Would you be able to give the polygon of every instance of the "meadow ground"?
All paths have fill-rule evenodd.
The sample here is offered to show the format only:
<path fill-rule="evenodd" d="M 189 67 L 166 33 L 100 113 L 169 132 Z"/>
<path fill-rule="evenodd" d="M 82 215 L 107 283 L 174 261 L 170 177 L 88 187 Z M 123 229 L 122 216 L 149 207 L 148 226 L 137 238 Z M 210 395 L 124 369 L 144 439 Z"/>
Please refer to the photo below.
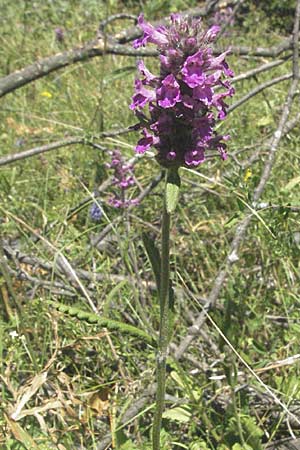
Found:
<path fill-rule="evenodd" d="M 112 172 L 107 166 L 110 150 L 119 149 L 126 160 L 133 158 L 138 132 L 118 133 L 137 121 L 129 107 L 136 73 L 136 57 L 109 53 L 103 55 L 70 64 L 2 97 L 0 115 L 0 235 L 1 239 L 0 270 L 0 447 L 6 449 L 99 449 L 145 450 L 149 448 L 155 389 L 155 340 L 159 319 L 159 308 L 151 266 L 143 245 L 143 234 L 159 244 L 162 197 L 161 169 L 152 156 L 134 159 L 136 185 L 128 192 L 132 199 L 141 196 L 141 202 L 130 210 L 113 208 L 109 202 L 116 188 L 110 184 Z M 167 403 L 163 421 L 162 448 L 180 450 L 279 448 L 280 442 L 299 436 L 300 381 L 299 376 L 300 303 L 299 286 L 300 227 L 299 127 L 284 128 L 285 134 L 274 151 L 275 160 L 261 196 L 254 206 L 253 197 L 269 157 L 270 143 L 279 124 L 291 79 L 286 78 L 256 93 L 233 110 L 219 126 L 220 131 L 231 134 L 227 160 L 212 158 L 196 170 L 181 169 L 182 186 L 179 204 L 171 227 L 172 281 L 175 290 L 174 331 L 168 362 Z M 0 79 L 42 58 L 75 48 L 95 39 L 100 21 L 123 10 L 136 16 L 143 10 L 148 20 L 157 21 L 171 12 L 199 6 L 196 1 L 176 1 L 132 2 L 84 0 L 28 1 L 11 2 L 0 0 Z M 234 23 L 218 41 L 220 48 L 243 46 L 251 49 L 277 47 L 290 35 L 273 8 L 270 14 L 249 1 L 237 11 Z M 273 67 L 248 77 L 237 79 L 231 106 L 263 84 L 292 73 L 292 51 L 290 46 L 278 56 L 250 52 L 240 56 L 234 50 L 228 58 L 236 76 L 273 62 Z M 10 154 L 74 138 L 78 142 L 8 164 L 1 162 Z M 197 334 L 191 328 L 206 304 L 212 288 L 219 289 L 215 302 Z M 133 25 L 132 18 L 113 20 L 104 31 L 112 36 Z M 252 216 L 237 252 L 233 252 L 232 244 L 244 219 Z M 90 211 L 95 195 L 103 213 L 97 222 L 91 219 Z M 288 120 L 298 117 L 299 89 L 295 93 Z M 146 64 L 154 70 L 157 66 L 155 59 L 149 57 Z M 221 288 L 215 278 L 221 273 L 224 279 Z M 185 339 L 190 331 L 191 342 L 184 348 Z M 208 24 L 213 20 L 211 15 L 203 19 Z M 92 304 L 100 314 L 92 313 Z"/>

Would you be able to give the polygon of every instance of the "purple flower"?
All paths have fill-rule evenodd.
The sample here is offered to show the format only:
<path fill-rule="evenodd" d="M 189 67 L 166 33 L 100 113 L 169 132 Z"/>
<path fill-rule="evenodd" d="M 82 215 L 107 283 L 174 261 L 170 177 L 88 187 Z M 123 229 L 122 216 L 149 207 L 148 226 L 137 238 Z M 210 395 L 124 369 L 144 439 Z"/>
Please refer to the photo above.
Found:
<path fill-rule="evenodd" d="M 233 10 L 230 6 L 226 7 L 226 6 L 216 11 L 213 17 L 213 22 L 220 25 L 221 26 L 225 24 L 227 25 L 228 24 L 231 28 L 234 24 L 234 17 Z M 226 34 L 229 35 L 228 30 L 226 30 Z"/>
<path fill-rule="evenodd" d="M 213 89 L 203 84 L 204 85 L 199 85 L 194 88 L 193 93 L 193 98 L 202 102 L 204 105 L 209 106 L 212 104 L 213 96 Z"/>
<path fill-rule="evenodd" d="M 144 135 L 144 137 L 139 140 L 137 145 L 136 148 L 136 152 L 141 154 L 144 153 L 148 150 L 149 150 L 152 145 L 153 147 L 155 142 L 157 143 L 158 138 L 157 138 L 149 132 L 148 131 L 145 127 L 142 131 Z"/>
<path fill-rule="evenodd" d="M 56 40 L 60 43 L 62 43 L 64 41 L 65 37 L 65 33 L 64 30 L 60 27 L 56 27 L 54 31 Z"/>
<path fill-rule="evenodd" d="M 139 107 L 143 107 L 150 101 L 155 99 L 155 93 L 145 88 L 140 80 L 135 80 L 135 90 L 136 92 L 132 99 L 134 100 L 130 106 L 131 109 L 135 109 Z"/>
<path fill-rule="evenodd" d="M 138 203 L 138 199 L 126 199 L 126 190 L 131 187 L 135 185 L 135 181 L 133 175 L 133 165 L 125 163 L 119 150 L 114 150 L 111 154 L 111 162 L 105 165 L 110 169 L 113 169 L 113 180 L 112 182 L 113 186 L 119 188 L 115 190 L 114 195 L 107 201 L 110 205 L 116 208 L 124 208 Z"/>
<path fill-rule="evenodd" d="M 193 134 L 198 137 L 203 144 L 206 141 L 210 140 L 213 134 L 213 129 L 214 121 L 213 117 L 208 115 L 204 115 L 203 117 L 193 119 Z"/>
<path fill-rule="evenodd" d="M 103 214 L 103 212 L 99 205 L 99 201 L 96 202 L 98 203 L 94 202 L 93 202 L 90 208 L 90 211 L 89 211 L 91 219 L 94 221 L 98 222 L 100 221 Z"/>
<path fill-rule="evenodd" d="M 213 25 L 207 32 L 205 36 L 208 43 L 209 42 L 213 42 L 215 40 L 221 29 L 222 28 L 218 25 Z"/>
<path fill-rule="evenodd" d="M 209 70 L 219 70 L 223 71 L 225 75 L 231 77 L 234 75 L 232 70 L 230 69 L 229 69 L 228 65 L 225 60 L 226 55 L 229 53 L 229 50 L 228 50 L 224 52 L 217 57 L 212 59 L 210 62 Z"/>
<path fill-rule="evenodd" d="M 203 71 L 203 66 L 204 60 L 202 59 L 203 53 L 200 49 L 198 52 L 193 55 L 188 57 L 184 63 L 183 68 L 181 72 L 183 76 L 182 79 L 189 87 L 193 88 L 197 86 L 201 83 L 202 84 L 205 80 L 205 75 Z"/>
<path fill-rule="evenodd" d="M 189 150 L 185 155 L 185 164 L 188 166 L 197 166 L 203 162 L 205 161 L 205 156 L 204 154 L 205 150 L 203 147 L 199 147 L 199 148 L 193 150 Z"/>
<path fill-rule="evenodd" d="M 147 43 L 150 42 L 159 45 L 167 44 L 168 40 L 166 34 L 166 29 L 167 28 L 163 27 L 154 28 L 152 25 L 145 22 L 143 14 L 141 14 L 138 19 L 138 23 L 140 27 L 143 31 L 144 32 L 144 36 L 140 39 L 135 40 L 133 44 L 134 48 L 140 48 L 138 47 L 143 46 Z"/>
<path fill-rule="evenodd" d="M 144 33 L 142 37 L 134 42 L 135 48 L 150 43 L 156 44 L 158 49 L 160 61 L 160 73 L 156 76 L 147 69 L 142 61 L 138 61 L 138 69 L 142 78 L 135 81 L 135 91 L 130 108 L 134 110 L 141 123 L 143 137 L 139 140 L 136 149 L 136 153 L 143 153 L 154 147 L 157 151 L 156 159 L 161 165 L 166 167 L 191 166 L 195 167 L 204 162 L 206 152 L 217 148 L 222 158 L 226 156 L 226 141 L 229 137 L 217 135 L 214 129 L 216 119 L 222 119 L 226 116 L 227 106 L 225 99 L 233 95 L 234 91 L 228 78 L 234 76 L 226 61 L 227 50 L 215 58 L 210 45 L 216 38 L 220 30 L 219 25 L 214 25 L 208 30 L 203 30 L 201 20 L 195 19 L 185 19 L 179 14 L 171 14 L 171 26 L 156 28 L 145 22 L 143 16 L 139 16 L 139 24 Z"/>
<path fill-rule="evenodd" d="M 156 94 L 157 101 L 159 106 L 163 108 L 169 108 L 174 107 L 176 103 L 180 101 L 180 87 L 174 76 L 171 74 L 161 81 L 161 86 L 157 89 Z"/>
<path fill-rule="evenodd" d="M 137 67 L 140 72 L 145 78 L 142 83 L 144 84 L 148 84 L 150 85 L 152 81 L 154 81 L 156 78 L 146 67 L 143 61 L 141 60 L 137 62 Z"/>

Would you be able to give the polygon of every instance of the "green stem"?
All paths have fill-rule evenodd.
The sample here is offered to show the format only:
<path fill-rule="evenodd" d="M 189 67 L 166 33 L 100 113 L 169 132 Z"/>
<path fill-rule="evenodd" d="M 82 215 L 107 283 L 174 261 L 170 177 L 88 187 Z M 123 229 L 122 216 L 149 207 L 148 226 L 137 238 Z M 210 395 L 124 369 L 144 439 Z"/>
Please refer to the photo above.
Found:
<path fill-rule="evenodd" d="M 157 382 L 156 405 L 153 427 L 153 450 L 160 450 L 160 435 L 162 419 L 162 416 L 165 404 L 166 363 L 169 338 L 169 277 L 170 271 L 169 264 L 170 224 L 170 213 L 167 212 L 166 205 L 166 197 L 164 200 L 162 223 L 161 263 L 160 286 L 159 292 L 160 304 L 160 322 L 158 343 L 157 364 Z"/>
<path fill-rule="evenodd" d="M 244 437 L 243 429 L 242 426 L 239 413 L 237 406 L 236 398 L 236 394 L 234 391 L 234 387 L 232 387 L 232 399 L 235 417 L 236 417 L 237 425 L 238 432 L 241 444 L 244 447 L 246 443 Z"/>

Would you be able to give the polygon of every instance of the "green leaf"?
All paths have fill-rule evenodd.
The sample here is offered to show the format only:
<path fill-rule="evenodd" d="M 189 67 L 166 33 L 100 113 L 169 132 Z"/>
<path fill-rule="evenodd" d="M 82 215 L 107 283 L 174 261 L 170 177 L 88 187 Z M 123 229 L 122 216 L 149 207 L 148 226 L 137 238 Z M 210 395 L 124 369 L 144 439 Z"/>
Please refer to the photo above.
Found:
<path fill-rule="evenodd" d="M 292 178 L 286 185 L 282 190 L 282 191 L 287 192 L 291 191 L 292 189 L 300 183 L 300 176 L 299 176 Z"/>
<path fill-rule="evenodd" d="M 210 449 L 207 445 L 203 440 L 201 440 L 191 443 L 190 448 L 190 450 L 210 450 Z"/>
<path fill-rule="evenodd" d="M 161 264 L 161 260 L 159 252 L 152 239 L 150 239 L 149 235 L 143 232 L 142 237 L 144 246 L 148 257 L 150 261 L 155 278 L 158 291 L 159 291 L 160 287 L 160 278 Z"/>
<path fill-rule="evenodd" d="M 111 290 L 108 294 L 105 300 L 105 302 L 103 306 L 103 314 L 104 316 L 108 314 L 110 307 L 110 303 L 112 300 L 116 295 L 116 294 L 129 282 L 125 279 L 116 284 Z"/>
<path fill-rule="evenodd" d="M 176 316 L 175 309 L 175 301 L 174 290 L 172 284 L 172 280 L 169 280 L 169 295 L 168 299 L 169 305 L 169 323 L 168 327 L 169 331 L 169 340 L 171 340 L 173 332 L 174 332 L 174 325 Z"/>
<path fill-rule="evenodd" d="M 144 233 L 143 232 L 142 237 L 144 246 L 148 257 L 150 261 L 155 278 L 158 292 L 160 288 L 160 282 L 161 260 L 159 251 L 155 245 L 153 240 L 149 238 L 148 234 Z M 169 280 L 170 285 L 169 288 L 169 306 L 171 314 L 170 315 L 170 321 L 174 320 L 174 309 L 174 290 L 172 286 L 172 280 Z M 173 330 L 172 325 L 168 329 Z"/>
<path fill-rule="evenodd" d="M 190 421 L 192 414 L 188 407 L 176 407 L 171 409 L 167 410 L 163 413 L 163 418 L 172 419 L 170 420 L 175 420 L 181 423 L 185 423 Z"/>
<path fill-rule="evenodd" d="M 225 438 L 227 444 L 229 444 L 231 449 L 238 450 L 263 450 L 263 446 L 261 442 L 261 439 L 264 433 L 256 423 L 256 421 L 251 416 L 240 414 L 240 424 L 243 435 L 245 442 L 243 446 L 237 441 L 240 441 L 240 438 L 238 430 L 238 426 L 236 417 L 231 417 L 228 422 L 228 426 L 226 427 Z"/>
<path fill-rule="evenodd" d="M 273 118 L 270 116 L 264 115 L 266 116 L 264 116 L 257 121 L 256 124 L 259 127 L 264 127 L 270 125 L 272 125 L 273 121 Z"/>
<path fill-rule="evenodd" d="M 240 211 L 243 212 L 245 208 L 245 203 L 246 202 L 242 201 L 242 199 L 238 197 L 236 198 L 237 204 L 237 205 Z"/>
<path fill-rule="evenodd" d="M 171 370 L 170 376 L 178 385 L 180 387 L 184 390 L 186 387 L 184 382 L 180 376 L 179 373 L 174 370 L 172 372 Z"/>
<path fill-rule="evenodd" d="M 237 443 L 233 445 L 232 450 L 253 450 L 253 448 L 247 444 L 242 445 L 238 443 Z"/>
<path fill-rule="evenodd" d="M 119 447 L 119 450 L 138 450 L 138 449 L 133 443 L 131 440 L 127 440 L 126 442 Z"/>
<path fill-rule="evenodd" d="M 263 432 L 260 427 L 256 424 L 256 422 L 252 417 L 248 416 L 242 416 L 241 418 L 242 426 L 245 431 L 245 436 L 250 449 L 261 450 L 263 450 L 263 447 L 261 443 L 261 439 L 264 433 Z"/>
<path fill-rule="evenodd" d="M 119 321 L 103 317 L 96 314 L 85 311 L 72 306 L 62 304 L 48 300 L 49 304 L 56 309 L 61 312 L 66 313 L 80 320 L 83 320 L 87 322 L 92 324 L 97 323 L 101 326 L 113 330 L 118 330 L 118 331 L 137 336 L 148 342 L 150 344 L 155 345 L 152 338 L 149 334 L 138 328 L 132 325 L 127 324 Z"/>
<path fill-rule="evenodd" d="M 165 196 L 166 204 L 166 209 L 168 213 L 168 214 L 173 213 L 177 205 L 179 197 L 180 183 L 181 185 L 180 177 L 178 173 L 178 169 L 170 169 L 168 173 L 167 179 Z"/>
<path fill-rule="evenodd" d="M 20 442 L 27 450 L 38 450 L 39 448 L 38 446 L 31 436 L 25 430 L 25 429 L 20 426 L 17 422 L 12 419 L 6 414 L 4 414 L 4 416 L 10 429 L 16 440 Z"/>
<path fill-rule="evenodd" d="M 229 229 L 237 224 L 241 218 L 240 214 L 238 213 L 236 213 L 228 219 L 224 225 L 224 228 L 229 228 Z"/>

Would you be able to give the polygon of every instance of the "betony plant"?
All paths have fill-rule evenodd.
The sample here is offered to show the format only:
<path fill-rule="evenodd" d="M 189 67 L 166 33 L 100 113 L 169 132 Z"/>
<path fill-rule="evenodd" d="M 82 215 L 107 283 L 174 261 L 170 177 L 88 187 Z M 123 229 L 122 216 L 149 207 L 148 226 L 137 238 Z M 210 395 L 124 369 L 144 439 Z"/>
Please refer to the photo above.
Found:
<path fill-rule="evenodd" d="M 143 32 L 142 37 L 134 41 L 135 48 L 151 43 L 157 46 L 160 63 L 160 72 L 156 76 L 148 70 L 143 61 L 139 61 L 137 65 L 140 75 L 135 81 L 135 90 L 130 107 L 139 119 L 139 125 L 142 135 L 136 146 L 136 153 L 143 154 L 152 147 L 156 149 L 156 160 L 166 171 L 162 217 L 161 250 L 159 265 L 159 273 L 156 277 L 160 303 L 160 319 L 157 355 L 157 383 L 156 406 L 152 434 L 153 450 L 160 450 L 160 432 L 165 400 L 166 362 L 169 340 L 171 335 L 170 304 L 173 293 L 170 284 L 170 221 L 178 200 L 180 185 L 179 167 L 197 167 L 203 163 L 211 150 L 218 150 L 222 159 L 226 159 L 226 145 L 229 135 L 219 135 L 215 130 L 216 120 L 223 120 L 226 116 L 227 105 L 225 101 L 226 97 L 230 97 L 235 93 L 229 79 L 234 75 L 226 61 L 228 50 L 214 57 L 212 45 L 221 29 L 217 24 L 204 31 L 201 19 L 189 18 L 173 13 L 170 18 L 170 26 L 155 27 L 145 21 L 143 15 L 139 16 L 138 23 Z"/>
<path fill-rule="evenodd" d="M 113 176 L 112 185 L 118 187 L 118 194 L 116 191 L 114 194 L 109 200 L 108 203 L 112 206 L 116 208 L 126 208 L 131 205 L 135 205 L 138 203 L 138 199 L 127 199 L 125 195 L 125 191 L 132 186 L 136 185 L 135 184 L 133 173 L 133 165 L 129 163 L 125 163 L 120 151 L 117 149 L 111 152 L 111 160 L 109 164 L 108 162 L 106 167 L 113 170 Z"/>

